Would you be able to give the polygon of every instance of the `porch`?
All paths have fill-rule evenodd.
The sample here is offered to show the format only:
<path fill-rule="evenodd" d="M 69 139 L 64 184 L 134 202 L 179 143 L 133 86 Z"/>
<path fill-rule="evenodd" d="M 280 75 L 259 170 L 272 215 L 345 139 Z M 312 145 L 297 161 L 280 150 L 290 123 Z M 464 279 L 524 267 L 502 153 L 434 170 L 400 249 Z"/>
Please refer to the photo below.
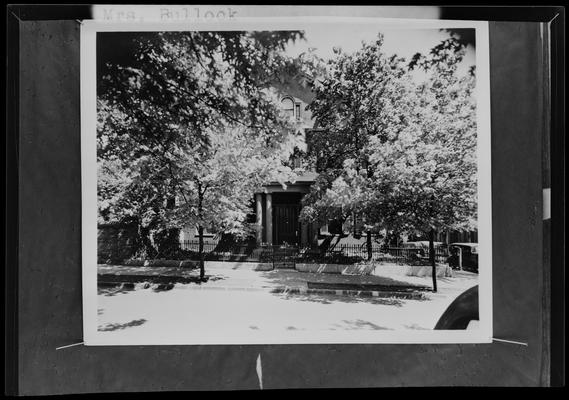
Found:
<path fill-rule="evenodd" d="M 263 187 L 261 191 L 255 194 L 255 209 L 257 230 L 256 239 L 257 245 L 287 245 L 303 247 L 314 247 L 318 245 L 318 223 L 304 223 L 299 220 L 301 208 L 301 201 L 304 195 L 309 192 L 310 186 L 314 181 L 315 174 L 307 174 L 298 179 L 294 184 L 290 184 L 285 187 L 277 183 L 270 184 Z"/>

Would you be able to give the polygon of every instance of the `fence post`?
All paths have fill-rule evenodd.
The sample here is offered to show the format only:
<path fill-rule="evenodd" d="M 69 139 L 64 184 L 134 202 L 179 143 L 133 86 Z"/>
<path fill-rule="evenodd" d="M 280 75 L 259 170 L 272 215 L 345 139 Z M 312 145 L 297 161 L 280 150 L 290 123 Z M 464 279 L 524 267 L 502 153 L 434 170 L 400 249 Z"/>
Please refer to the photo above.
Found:
<path fill-rule="evenodd" d="M 278 253 L 277 249 L 275 245 L 271 244 L 271 256 L 273 265 L 273 269 L 276 269 L 276 265 L 278 264 L 278 260 L 277 259 Z"/>

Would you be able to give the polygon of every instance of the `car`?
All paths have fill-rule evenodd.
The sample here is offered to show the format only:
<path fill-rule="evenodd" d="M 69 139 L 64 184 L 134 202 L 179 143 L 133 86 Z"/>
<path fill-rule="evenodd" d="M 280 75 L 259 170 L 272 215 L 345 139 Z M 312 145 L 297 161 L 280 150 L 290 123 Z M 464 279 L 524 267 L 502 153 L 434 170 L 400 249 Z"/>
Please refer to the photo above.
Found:
<path fill-rule="evenodd" d="M 478 273 L 478 243 L 451 243 L 449 246 L 449 263 L 453 268 L 453 265 L 464 270 L 473 272 Z M 460 266 L 460 259 L 462 264 Z"/>

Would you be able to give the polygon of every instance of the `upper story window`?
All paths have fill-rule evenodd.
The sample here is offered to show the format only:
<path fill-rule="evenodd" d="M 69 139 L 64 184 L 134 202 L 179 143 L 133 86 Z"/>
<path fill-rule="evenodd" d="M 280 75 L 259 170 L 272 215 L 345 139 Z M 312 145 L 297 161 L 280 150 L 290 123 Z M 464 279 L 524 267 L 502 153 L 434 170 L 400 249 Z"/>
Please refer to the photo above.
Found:
<path fill-rule="evenodd" d="M 286 97 L 281 100 L 281 107 L 285 115 L 292 119 L 300 120 L 301 118 L 301 105 L 300 103 L 296 103 L 293 98 L 289 97 Z"/>
<path fill-rule="evenodd" d="M 284 113 L 291 118 L 294 117 L 294 103 L 292 99 L 288 97 L 281 99 L 281 106 Z"/>

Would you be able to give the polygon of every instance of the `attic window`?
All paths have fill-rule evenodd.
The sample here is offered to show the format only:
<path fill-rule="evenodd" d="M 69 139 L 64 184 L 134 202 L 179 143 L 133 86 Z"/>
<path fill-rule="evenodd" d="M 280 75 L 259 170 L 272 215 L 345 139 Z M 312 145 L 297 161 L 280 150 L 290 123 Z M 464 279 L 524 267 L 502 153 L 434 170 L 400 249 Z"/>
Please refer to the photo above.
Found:
<path fill-rule="evenodd" d="M 297 120 L 300 120 L 300 104 L 296 104 L 295 107 L 295 115 Z"/>

